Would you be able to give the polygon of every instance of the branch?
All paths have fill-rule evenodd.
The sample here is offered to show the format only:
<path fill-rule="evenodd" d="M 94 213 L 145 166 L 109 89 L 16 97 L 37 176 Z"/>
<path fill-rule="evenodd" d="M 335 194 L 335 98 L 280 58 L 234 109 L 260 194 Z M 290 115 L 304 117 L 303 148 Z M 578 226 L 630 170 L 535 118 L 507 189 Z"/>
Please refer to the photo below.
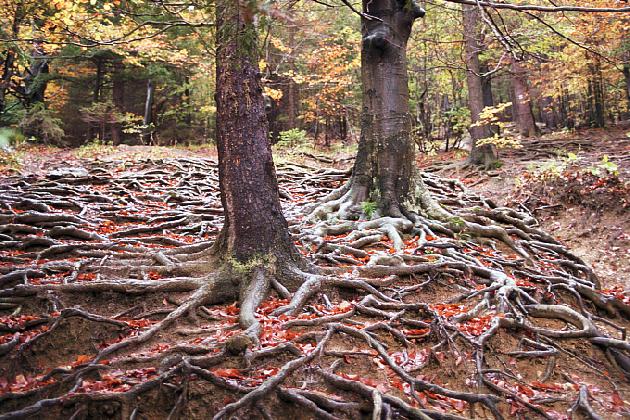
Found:
<path fill-rule="evenodd" d="M 382 19 L 379 18 L 375 16 L 362 12 L 358 10 L 351 4 L 349 0 L 341 0 L 343 4 L 347 6 L 349 8 L 355 13 L 367 20 L 373 20 L 382 22 Z"/>
<path fill-rule="evenodd" d="M 577 6 L 549 6 L 527 5 L 520 5 L 504 3 L 498 3 L 490 1 L 462 0 L 446 0 L 447 2 L 460 4 L 473 5 L 478 5 L 485 7 L 489 7 L 497 9 L 506 9 L 518 11 L 528 11 L 551 12 L 574 12 L 589 13 L 612 12 L 630 12 L 630 7 L 610 8 L 587 7 Z"/>

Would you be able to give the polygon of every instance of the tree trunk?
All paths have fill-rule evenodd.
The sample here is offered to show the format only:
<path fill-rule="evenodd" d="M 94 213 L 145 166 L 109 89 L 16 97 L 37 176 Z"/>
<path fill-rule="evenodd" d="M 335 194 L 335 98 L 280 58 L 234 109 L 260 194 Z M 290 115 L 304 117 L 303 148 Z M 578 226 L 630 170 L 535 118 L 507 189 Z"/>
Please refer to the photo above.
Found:
<path fill-rule="evenodd" d="M 488 97 L 488 92 L 484 96 L 483 79 L 481 76 L 481 67 L 479 61 L 479 54 L 480 48 L 478 39 L 479 31 L 478 24 L 479 20 L 479 13 L 476 6 L 466 5 L 462 5 L 464 37 L 465 59 L 467 68 L 466 77 L 468 92 L 468 105 L 470 112 L 473 125 L 479 121 L 481 113 L 485 106 L 485 101 L 492 100 Z M 475 165 L 482 165 L 485 167 L 491 167 L 498 159 L 496 148 L 492 145 L 488 144 L 477 146 L 479 140 L 494 136 L 490 126 L 486 125 L 483 126 L 471 126 L 469 130 L 472 140 L 472 147 L 469 158 L 469 162 Z"/>
<path fill-rule="evenodd" d="M 588 65 L 590 76 L 588 83 L 588 105 L 590 125 L 593 127 L 602 128 L 605 126 L 604 93 L 603 83 L 599 58 L 595 57 L 591 57 L 587 54 Z"/>
<path fill-rule="evenodd" d="M 287 223 L 282 213 L 276 176 L 268 136 L 268 127 L 262 90 L 253 14 L 247 7 L 231 0 L 217 1 L 217 61 L 216 65 L 217 143 L 219 162 L 219 182 L 225 217 L 224 225 L 215 245 L 215 250 L 225 258 L 233 258 L 244 263 L 258 259 L 262 260 L 295 258 L 298 253 L 289 235 Z"/>
<path fill-rule="evenodd" d="M 627 98 L 628 103 L 628 107 L 630 110 L 630 64 L 626 63 L 623 67 L 623 72 L 625 81 Z"/>
<path fill-rule="evenodd" d="M 527 70 L 521 61 L 513 58 L 511 65 L 511 79 L 514 96 L 513 107 L 514 119 L 520 134 L 525 137 L 533 137 L 539 134 L 533 115 L 527 78 Z"/>
<path fill-rule="evenodd" d="M 0 123 L 2 123 L 3 117 L 6 107 L 6 95 L 11 83 L 11 79 L 13 75 L 16 52 L 13 46 L 9 46 L 7 49 L 6 57 L 4 61 L 2 77 L 0 79 Z M 14 39 L 18 39 L 20 23 L 24 16 L 22 14 L 23 10 L 20 2 L 15 4 L 15 11 L 11 28 L 11 35 Z"/>
<path fill-rule="evenodd" d="M 46 89 L 48 84 L 47 75 L 49 71 L 48 59 L 41 43 L 36 42 L 33 48 L 32 55 L 32 62 L 28 70 L 28 75 L 24 78 L 25 86 L 26 106 L 30 106 L 35 104 L 44 102 Z"/>
<path fill-rule="evenodd" d="M 361 136 L 350 185 L 350 204 L 354 207 L 353 211 L 361 210 L 355 206 L 368 200 L 377 203 L 381 214 L 397 217 L 402 217 L 403 203 L 413 198 L 415 167 L 415 146 L 410 136 L 409 94 L 407 74 L 406 46 L 414 20 L 424 15 L 424 11 L 413 2 L 404 3 L 398 0 L 363 0 L 363 12 L 381 20 L 362 18 L 362 37 L 361 68 L 363 101 L 361 121 Z M 346 215 L 356 219 L 359 213 Z"/>
<path fill-rule="evenodd" d="M 149 144 L 151 140 L 153 128 L 150 126 L 153 122 L 152 115 L 153 117 L 153 105 L 154 93 L 155 87 L 151 79 L 147 79 L 147 89 L 145 105 L 144 110 L 144 117 L 143 121 L 144 131 L 142 138 L 143 144 Z"/>
<path fill-rule="evenodd" d="M 2 77 L 0 80 L 0 119 L 6 108 L 6 93 L 9 88 L 10 82 L 13 75 L 13 68 L 15 57 L 15 52 L 12 48 L 8 48 L 6 58 L 4 61 L 4 65 Z"/>
<path fill-rule="evenodd" d="M 556 129 L 558 125 L 556 119 L 556 113 L 554 109 L 554 100 L 551 96 L 547 95 L 543 95 L 540 99 L 540 104 L 542 121 L 548 129 Z"/>
<path fill-rule="evenodd" d="M 492 89 L 492 75 L 488 76 L 482 76 L 481 81 L 483 97 L 483 103 L 484 107 L 490 107 L 494 106 L 494 99 Z M 480 63 L 480 74 L 489 73 L 489 68 L 487 63 Z"/>
<path fill-rule="evenodd" d="M 293 74 L 288 79 L 288 90 L 287 94 L 288 96 L 287 100 L 288 128 L 293 129 L 297 127 L 297 116 L 298 112 L 296 104 L 300 101 L 296 99 L 297 93 L 297 87 L 293 77 L 297 72 L 297 69 L 293 52 L 288 55 L 288 67 Z M 289 35 L 289 47 L 293 48 L 295 44 L 295 33 L 297 29 L 295 25 L 291 25 L 288 27 Z"/>
<path fill-rule="evenodd" d="M 124 99 L 125 93 L 124 65 L 122 61 L 116 60 L 114 63 L 114 68 L 112 76 L 112 100 L 114 107 L 113 114 L 117 117 L 125 113 Z M 120 121 L 112 121 L 111 131 L 113 144 L 116 145 L 120 144 L 123 140 L 124 134 L 122 130 L 123 128 Z"/>
<path fill-rule="evenodd" d="M 101 59 L 97 58 L 95 62 L 96 68 L 95 82 L 93 94 L 93 102 L 99 102 L 101 94 L 101 90 L 103 82 L 104 64 Z"/>

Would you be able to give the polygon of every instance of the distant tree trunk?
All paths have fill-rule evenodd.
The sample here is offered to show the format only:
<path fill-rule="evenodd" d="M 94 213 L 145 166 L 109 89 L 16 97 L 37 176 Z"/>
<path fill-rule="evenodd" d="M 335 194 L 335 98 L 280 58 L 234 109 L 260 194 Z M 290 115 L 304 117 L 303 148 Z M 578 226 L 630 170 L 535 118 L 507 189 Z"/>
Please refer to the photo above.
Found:
<path fill-rule="evenodd" d="M 490 75 L 488 76 L 482 76 L 481 81 L 483 96 L 483 103 L 484 107 L 491 107 L 495 105 L 494 100 L 492 88 L 492 76 Z M 480 63 L 480 74 L 489 73 L 488 63 Z"/>
<path fill-rule="evenodd" d="M 512 57 L 511 68 L 511 80 L 514 97 L 512 106 L 514 118 L 519 134 L 525 137 L 534 137 L 539 134 L 538 129 L 535 123 L 530 96 L 528 84 L 527 70 L 522 61 Z"/>
<path fill-rule="evenodd" d="M 190 76 L 185 76 L 185 84 L 186 86 L 184 91 L 184 95 L 183 102 L 185 103 L 186 109 L 184 121 L 189 129 L 192 124 L 192 103 L 191 99 L 190 80 Z"/>
<path fill-rule="evenodd" d="M 2 77 L 0 80 L 0 117 L 3 114 L 6 107 L 6 93 L 10 85 L 10 82 L 13 75 L 13 69 L 15 57 L 15 51 L 11 48 L 9 48 L 4 62 Z"/>
<path fill-rule="evenodd" d="M 104 65 L 103 60 L 97 58 L 95 61 L 96 69 L 95 82 L 93 94 L 93 102 L 99 102 L 101 95 L 101 90 L 103 83 L 104 69 Z"/>
<path fill-rule="evenodd" d="M 265 106 L 265 111 L 268 124 L 269 134 L 272 144 L 279 142 L 280 127 L 280 123 L 278 119 L 279 114 L 280 110 L 278 105 L 274 99 L 267 95 L 263 95 Z"/>
<path fill-rule="evenodd" d="M 492 89 L 492 75 L 483 75 L 484 73 L 488 73 L 490 70 L 487 63 L 480 63 L 481 80 L 483 96 L 483 103 L 484 107 L 494 107 L 495 103 L 494 97 Z M 499 132 L 499 128 L 495 125 L 490 125 L 489 129 L 492 135 L 496 133 L 497 135 Z"/>
<path fill-rule="evenodd" d="M 0 80 L 0 123 L 6 108 L 6 94 L 9 89 L 14 72 L 14 67 L 16 55 L 16 52 L 13 46 L 9 45 L 3 65 L 3 71 Z M 15 3 L 15 11 L 11 27 L 11 35 L 14 39 L 18 38 L 21 19 L 23 18 L 21 2 Z"/>
<path fill-rule="evenodd" d="M 112 99 L 114 107 L 113 111 L 114 115 L 119 116 L 125 113 L 124 99 L 125 93 L 124 65 L 119 59 L 114 62 L 114 68 L 112 76 Z M 123 141 L 123 128 L 121 122 L 117 121 L 113 121 L 111 126 L 112 144 L 117 145 Z"/>
<path fill-rule="evenodd" d="M 548 95 L 543 95 L 540 99 L 541 118 L 546 127 L 550 129 L 555 129 L 558 125 L 556 119 L 556 115 L 554 109 L 554 102 L 552 97 Z"/>
<path fill-rule="evenodd" d="M 362 37 L 361 70 L 363 101 L 361 120 L 361 137 L 347 196 L 347 204 L 344 217 L 357 218 L 361 213 L 360 204 L 368 200 L 377 203 L 381 215 L 402 217 L 407 203 L 413 201 L 415 196 L 415 145 L 410 135 L 411 121 L 409 110 L 409 94 L 407 73 L 406 47 L 414 20 L 424 15 L 424 11 L 413 2 L 402 2 L 398 0 L 363 0 L 364 12 L 379 19 L 362 19 Z"/>
<path fill-rule="evenodd" d="M 468 105 L 471 116 L 471 120 L 473 124 L 477 123 L 480 119 L 480 115 L 485 105 L 484 100 L 488 101 L 491 100 L 489 93 L 484 94 L 483 81 L 481 75 L 481 67 L 479 61 L 479 54 L 480 48 L 478 39 L 479 29 L 478 24 L 479 20 L 479 12 L 476 6 L 466 5 L 462 5 L 464 38 L 465 60 L 467 68 L 466 79 L 468 90 Z M 489 144 L 477 146 L 477 141 L 484 138 L 491 137 L 493 134 L 491 127 L 487 126 L 471 126 L 469 130 L 472 140 L 472 147 L 469 158 L 469 162 L 476 165 L 482 165 L 485 167 L 491 167 L 498 159 L 496 148 Z"/>
<path fill-rule="evenodd" d="M 152 134 L 153 128 L 150 126 L 153 122 L 153 109 L 154 93 L 155 87 L 152 79 L 148 79 L 147 82 L 146 97 L 144 111 L 144 117 L 143 121 L 144 131 L 142 140 L 144 144 L 149 144 L 152 138 Z"/>
<path fill-rule="evenodd" d="M 630 108 L 630 63 L 626 63 L 623 67 L 623 71 L 625 82 L 626 88 L 626 92 L 629 110 Z"/>
<path fill-rule="evenodd" d="M 216 100 L 217 108 L 217 147 L 219 159 L 219 182 L 225 217 L 224 225 L 215 245 L 215 251 L 227 258 L 233 258 L 245 263 L 257 258 L 294 259 L 299 255 L 290 237 L 287 223 L 282 213 L 276 176 L 268 135 L 268 126 L 259 70 L 255 28 L 253 22 L 253 11 L 233 0 L 220 0 L 216 2 L 217 24 Z M 248 286 L 241 284 L 241 291 Z"/>
<path fill-rule="evenodd" d="M 49 72 L 48 58 L 41 43 L 36 42 L 34 45 L 31 58 L 32 58 L 32 63 L 24 80 L 26 88 L 25 93 L 27 107 L 36 103 L 43 103 L 45 98 L 45 93 L 48 82 L 46 76 Z"/>
<path fill-rule="evenodd" d="M 588 65 L 590 76 L 588 83 L 588 99 L 589 121 L 591 126 L 601 128 L 605 127 L 604 92 L 600 61 L 598 57 L 591 57 L 588 53 L 587 55 Z"/>
<path fill-rule="evenodd" d="M 292 129 L 297 127 L 297 103 L 296 99 L 297 93 L 296 84 L 292 77 L 288 77 L 288 82 L 287 97 L 288 128 Z M 288 29 L 289 33 L 289 46 L 292 48 L 294 44 L 295 33 L 297 28 L 293 25 L 290 25 Z M 288 65 L 290 70 L 295 73 L 297 72 L 294 55 L 289 53 L 288 60 Z"/>

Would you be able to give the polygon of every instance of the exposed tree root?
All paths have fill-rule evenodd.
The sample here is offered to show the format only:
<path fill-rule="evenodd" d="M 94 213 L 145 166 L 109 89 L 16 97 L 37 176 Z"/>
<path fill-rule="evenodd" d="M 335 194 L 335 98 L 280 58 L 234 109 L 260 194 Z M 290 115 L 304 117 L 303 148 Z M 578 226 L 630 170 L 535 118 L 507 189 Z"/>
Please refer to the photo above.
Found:
<path fill-rule="evenodd" d="M 308 273 L 288 263 L 263 264 L 243 270 L 213 261 L 209 246 L 221 223 L 213 162 L 202 160 L 165 160 L 157 167 L 151 162 L 136 163 L 114 177 L 109 174 L 116 162 L 90 168 L 91 176 L 16 180 L 2 188 L 0 236 L 0 329 L 0 418 L 209 418 L 370 418 L 454 419 L 471 418 L 565 418 L 570 410 L 591 418 L 623 416 L 627 412 L 628 386 L 623 374 L 630 375 L 630 348 L 626 332 L 630 313 L 626 296 L 602 289 L 589 266 L 540 229 L 532 216 L 495 205 L 468 192 L 459 183 L 427 176 L 423 179 L 433 203 L 396 217 L 359 218 L 343 196 L 350 190 L 336 189 L 345 173 L 285 165 L 280 172 L 281 187 L 293 201 L 286 204 L 298 245 L 318 266 Z M 312 201 L 330 194 L 308 219 L 300 216 Z"/>

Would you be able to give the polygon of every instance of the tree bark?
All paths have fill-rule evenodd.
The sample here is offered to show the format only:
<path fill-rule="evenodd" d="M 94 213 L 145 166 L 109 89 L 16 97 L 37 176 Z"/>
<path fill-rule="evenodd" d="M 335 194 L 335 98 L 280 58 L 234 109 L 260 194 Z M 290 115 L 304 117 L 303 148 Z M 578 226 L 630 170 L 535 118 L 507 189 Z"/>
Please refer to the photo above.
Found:
<path fill-rule="evenodd" d="M 494 99 L 492 89 L 492 75 L 486 76 L 481 75 L 481 81 L 483 97 L 483 101 L 484 107 L 490 107 L 494 106 Z M 489 68 L 487 63 L 480 63 L 480 74 L 489 73 Z"/>
<path fill-rule="evenodd" d="M 5 59 L 2 77 L 0 80 L 0 117 L 3 114 L 6 107 L 6 93 L 9 88 L 10 83 L 13 73 L 13 66 L 15 58 L 15 51 L 11 48 L 9 48 Z"/>
<path fill-rule="evenodd" d="M 125 113 L 125 107 L 124 103 L 125 91 L 124 65 L 121 60 L 114 60 L 114 68 L 112 76 L 112 100 L 114 107 L 114 113 L 116 117 Z M 123 141 L 124 134 L 122 124 L 118 121 L 114 121 L 111 126 L 112 142 L 115 146 L 119 144 Z"/>
<path fill-rule="evenodd" d="M 596 57 L 591 57 L 588 53 L 587 55 L 588 65 L 590 76 L 588 83 L 588 105 L 590 125 L 593 127 L 602 128 L 605 126 L 604 96 L 604 92 L 600 60 Z"/>
<path fill-rule="evenodd" d="M 45 96 L 45 92 L 47 87 L 48 81 L 46 76 L 49 72 L 49 68 L 47 55 L 41 43 L 36 42 L 33 47 L 31 58 L 32 58 L 32 62 L 24 79 L 25 85 L 25 89 L 26 105 L 29 106 L 39 103 L 44 102 Z"/>
<path fill-rule="evenodd" d="M 104 63 L 102 59 L 96 57 L 95 61 L 96 71 L 95 78 L 95 82 L 93 94 L 93 102 L 99 102 L 101 95 L 101 90 L 103 82 L 104 67 Z"/>
<path fill-rule="evenodd" d="M 630 109 L 630 64 L 626 63 L 623 67 L 623 71 L 625 82 L 626 88 L 626 92 L 628 104 L 628 108 Z"/>
<path fill-rule="evenodd" d="M 467 68 L 466 77 L 468 92 L 468 106 L 470 111 L 472 125 L 476 124 L 480 119 L 480 115 L 485 106 L 485 102 L 491 100 L 491 92 L 488 98 L 487 88 L 484 96 L 484 86 L 479 59 L 479 55 L 480 47 L 478 38 L 479 34 L 478 22 L 480 21 L 479 12 L 476 6 L 466 5 L 462 5 L 463 19 L 465 59 Z M 478 146 L 477 142 L 482 139 L 494 136 L 490 126 L 485 125 L 483 126 L 471 126 L 469 130 L 472 140 L 472 148 L 469 157 L 469 162 L 475 165 L 482 165 L 486 167 L 491 167 L 498 159 L 496 148 L 492 145 L 488 144 Z"/>
<path fill-rule="evenodd" d="M 2 118 L 6 108 L 6 94 L 9 89 L 14 71 L 14 65 L 16 56 L 16 52 L 14 46 L 9 46 L 7 49 L 6 57 L 4 61 L 2 77 L 0 79 L 0 123 L 3 118 Z M 11 34 L 14 39 L 18 38 L 21 20 L 24 18 L 22 4 L 18 2 L 16 3 L 11 28 Z"/>
<path fill-rule="evenodd" d="M 153 82 L 150 78 L 147 81 L 147 90 L 144 111 L 144 116 L 143 120 L 144 132 L 142 138 L 143 144 L 149 144 L 151 140 L 153 128 L 149 126 L 153 123 L 153 103 L 155 87 Z"/>
<path fill-rule="evenodd" d="M 361 135 L 351 181 L 351 204 L 356 205 L 369 200 L 378 204 L 381 214 L 398 217 L 402 216 L 402 203 L 414 197 L 415 146 L 410 136 L 411 123 L 408 104 L 409 94 L 407 74 L 406 45 L 415 19 L 424 15 L 424 11 L 413 2 L 405 2 L 398 0 L 363 0 L 363 12 L 378 19 L 362 19 L 362 34 L 361 71 L 363 100 L 361 122 Z"/>
<path fill-rule="evenodd" d="M 514 99 L 512 107 L 515 121 L 519 133 L 524 137 L 536 137 L 539 133 L 533 115 L 527 78 L 527 70 L 521 60 L 513 58 L 511 64 L 511 77 L 512 87 L 514 95 Z"/>
<path fill-rule="evenodd" d="M 281 209 L 277 180 L 268 137 L 268 127 L 262 90 L 255 30 L 253 22 L 254 11 L 247 6 L 231 0 L 221 0 L 216 2 L 217 22 L 217 60 L 216 64 L 217 144 L 219 163 L 219 182 L 225 217 L 224 225 L 215 245 L 215 251 L 225 258 L 233 258 L 244 263 L 257 259 L 266 260 L 274 259 L 278 260 L 297 259 L 298 253 L 289 235 L 288 226 Z"/>
<path fill-rule="evenodd" d="M 298 110 L 296 104 L 300 102 L 297 96 L 298 92 L 296 84 L 292 76 L 297 73 L 297 69 L 294 55 L 292 50 L 287 59 L 289 68 L 293 74 L 288 79 L 288 97 L 287 99 L 288 103 L 287 107 L 288 119 L 288 128 L 291 129 L 297 128 L 297 120 Z M 293 48 L 295 44 L 295 33 L 297 29 L 295 25 L 291 25 L 288 27 L 289 35 L 289 44 L 290 48 Z"/>

